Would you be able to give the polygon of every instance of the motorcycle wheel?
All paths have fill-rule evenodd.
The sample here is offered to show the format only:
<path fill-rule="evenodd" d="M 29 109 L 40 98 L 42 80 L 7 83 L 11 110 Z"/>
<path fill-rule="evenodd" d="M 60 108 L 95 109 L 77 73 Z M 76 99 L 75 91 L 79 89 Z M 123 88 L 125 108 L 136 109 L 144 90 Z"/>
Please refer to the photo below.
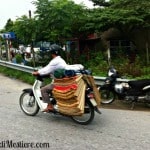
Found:
<path fill-rule="evenodd" d="M 20 97 L 19 100 L 20 107 L 23 112 L 27 115 L 31 116 L 35 116 L 39 111 L 39 107 L 36 101 L 34 96 L 30 96 L 30 93 L 26 92 L 23 92 Z"/>
<path fill-rule="evenodd" d="M 71 119 L 75 122 L 82 125 L 86 125 L 90 123 L 91 123 L 94 118 L 95 114 L 94 112 L 94 108 L 89 101 L 86 101 L 85 103 L 84 114 L 83 114 L 80 116 L 71 116 Z"/>
<path fill-rule="evenodd" d="M 101 97 L 101 103 L 104 104 L 108 104 L 112 103 L 115 99 L 115 95 L 112 91 L 105 89 L 101 89 L 99 90 Z"/>

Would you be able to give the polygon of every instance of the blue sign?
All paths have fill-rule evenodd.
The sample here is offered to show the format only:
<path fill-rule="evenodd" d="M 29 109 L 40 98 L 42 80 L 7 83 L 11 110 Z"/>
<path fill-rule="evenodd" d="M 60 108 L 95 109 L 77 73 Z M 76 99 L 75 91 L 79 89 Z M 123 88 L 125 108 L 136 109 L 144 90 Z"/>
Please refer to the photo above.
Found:
<path fill-rule="evenodd" d="M 16 37 L 14 32 L 7 32 L 9 33 L 5 33 L 1 34 L 4 39 L 15 39 Z"/>

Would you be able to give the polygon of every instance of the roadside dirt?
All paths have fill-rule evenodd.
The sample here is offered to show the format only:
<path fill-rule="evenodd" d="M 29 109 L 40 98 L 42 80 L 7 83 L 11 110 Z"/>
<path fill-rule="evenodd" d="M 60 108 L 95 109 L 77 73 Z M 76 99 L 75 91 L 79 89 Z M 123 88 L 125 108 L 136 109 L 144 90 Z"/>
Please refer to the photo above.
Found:
<path fill-rule="evenodd" d="M 116 100 L 111 104 L 101 104 L 101 108 L 114 109 L 130 110 L 133 111 L 150 111 L 150 107 L 148 107 L 144 104 L 140 103 L 135 103 L 135 105 L 133 109 L 131 109 L 131 105 L 132 107 L 131 103 L 128 103 L 120 100 Z"/>

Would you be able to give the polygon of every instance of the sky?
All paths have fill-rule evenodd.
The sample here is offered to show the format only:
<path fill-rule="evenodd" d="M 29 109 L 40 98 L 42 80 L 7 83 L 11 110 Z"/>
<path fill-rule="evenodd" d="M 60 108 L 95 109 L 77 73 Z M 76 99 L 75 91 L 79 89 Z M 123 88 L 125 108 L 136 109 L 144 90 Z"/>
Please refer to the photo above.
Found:
<path fill-rule="evenodd" d="M 31 10 L 32 14 L 35 10 L 35 6 L 32 3 L 33 0 L 1 0 L 0 5 L 0 29 L 3 29 L 6 24 L 8 19 L 12 19 L 10 20 L 15 21 L 17 18 L 22 16 L 23 15 L 29 15 L 29 10 Z M 88 7 L 91 8 L 93 6 L 91 1 L 86 0 L 74 0 L 74 2 L 78 4 L 82 2 Z"/>

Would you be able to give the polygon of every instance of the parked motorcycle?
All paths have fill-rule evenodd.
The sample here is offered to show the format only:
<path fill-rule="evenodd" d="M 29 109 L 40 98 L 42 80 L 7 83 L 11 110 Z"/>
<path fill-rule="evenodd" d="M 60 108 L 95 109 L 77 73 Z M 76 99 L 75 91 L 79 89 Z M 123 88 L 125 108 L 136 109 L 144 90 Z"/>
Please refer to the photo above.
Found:
<path fill-rule="evenodd" d="M 113 102 L 118 97 L 119 100 L 123 100 L 126 101 L 131 102 L 132 106 L 131 107 L 132 110 L 134 107 L 135 103 L 143 103 L 150 107 L 150 79 L 133 80 L 127 81 L 118 81 L 117 77 L 118 78 L 120 78 L 120 76 L 116 69 L 114 67 L 110 67 L 108 73 L 108 77 L 106 77 L 105 82 L 104 84 L 99 87 L 100 92 L 101 96 L 101 103 L 104 104 L 109 104 Z"/>
<path fill-rule="evenodd" d="M 48 105 L 45 103 L 43 103 L 41 95 L 41 87 L 45 77 L 48 77 L 46 76 L 39 76 L 39 75 L 37 76 L 32 88 L 27 89 L 23 89 L 23 91 L 19 99 L 19 103 L 22 110 L 25 114 L 31 116 L 35 116 L 39 111 L 40 110 L 42 111 Z M 97 107 L 97 102 L 96 104 L 93 94 L 92 86 L 91 88 L 88 84 L 85 93 L 85 101 L 84 112 L 81 116 L 67 116 L 71 118 L 71 119 L 77 123 L 82 125 L 86 125 L 92 122 L 93 118 L 94 120 L 95 113 L 94 111 L 101 113 L 100 112 Z M 56 115 L 61 115 L 66 116 L 68 115 L 65 115 L 59 112 L 59 109 L 57 109 L 57 101 L 53 96 L 52 91 L 50 94 L 50 101 L 52 105 L 53 103 L 55 110 L 49 113 L 52 113 Z M 82 74 L 89 74 L 88 70 L 83 72 L 83 71 L 79 73 Z"/>

